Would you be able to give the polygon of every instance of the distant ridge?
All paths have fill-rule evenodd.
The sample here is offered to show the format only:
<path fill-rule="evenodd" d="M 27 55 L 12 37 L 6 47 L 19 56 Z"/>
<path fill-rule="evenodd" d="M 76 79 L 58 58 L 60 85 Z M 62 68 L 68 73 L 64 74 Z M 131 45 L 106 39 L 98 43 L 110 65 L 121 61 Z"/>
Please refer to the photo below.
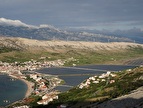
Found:
<path fill-rule="evenodd" d="M 19 37 L 32 39 L 45 40 L 59 40 L 76 41 L 86 41 L 103 42 L 133 42 L 133 40 L 128 38 L 123 37 L 111 36 L 107 35 L 99 34 L 84 32 L 85 31 L 80 32 L 76 31 L 77 32 L 72 31 L 68 32 L 70 31 L 61 30 L 50 25 L 47 25 L 43 24 L 39 26 L 35 26 L 26 24 L 22 22 L 19 20 L 14 20 L 2 18 L 0 18 L 0 34 L 1 36 L 12 37 Z"/>

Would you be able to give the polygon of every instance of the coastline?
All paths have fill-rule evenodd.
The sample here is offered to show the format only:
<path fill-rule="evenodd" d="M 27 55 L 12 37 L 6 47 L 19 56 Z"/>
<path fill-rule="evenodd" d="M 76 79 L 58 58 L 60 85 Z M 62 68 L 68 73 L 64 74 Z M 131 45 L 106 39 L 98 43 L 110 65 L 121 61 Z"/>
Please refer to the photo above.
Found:
<path fill-rule="evenodd" d="M 27 86 L 27 90 L 25 94 L 24 98 L 26 98 L 31 95 L 31 94 L 34 90 L 33 85 L 34 87 L 34 83 L 33 83 L 21 78 L 19 78 L 13 75 L 9 75 L 10 77 L 23 81 Z"/>
<path fill-rule="evenodd" d="M 8 107 L 15 104 L 21 102 L 26 98 L 29 97 L 34 90 L 33 85 L 34 86 L 34 83 L 31 82 L 21 78 L 19 78 L 16 76 L 15 75 L 7 74 L 8 76 L 12 78 L 15 78 L 15 79 L 19 80 L 25 83 L 27 87 L 27 89 L 24 97 L 23 97 L 23 99 L 21 99 L 9 104 L 9 105 L 3 107 L 2 108 L 6 108 Z M 0 108 L 1 108 L 1 107 Z"/>
<path fill-rule="evenodd" d="M 29 97 L 34 90 L 33 87 L 34 85 L 35 84 L 24 79 L 18 79 L 24 82 L 27 86 L 27 90 L 25 94 L 25 98 Z"/>

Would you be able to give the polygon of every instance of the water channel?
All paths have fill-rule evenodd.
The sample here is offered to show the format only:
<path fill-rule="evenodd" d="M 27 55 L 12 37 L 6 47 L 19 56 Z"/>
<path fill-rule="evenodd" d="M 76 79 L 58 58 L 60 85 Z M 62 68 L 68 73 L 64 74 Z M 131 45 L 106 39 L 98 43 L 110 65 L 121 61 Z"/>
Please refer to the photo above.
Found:
<path fill-rule="evenodd" d="M 56 67 L 50 68 L 45 68 L 37 71 L 37 72 L 46 74 L 57 75 L 57 76 L 65 81 L 65 84 L 63 86 L 59 86 L 55 88 L 55 89 L 63 92 L 68 90 L 75 86 L 76 86 L 86 79 L 90 77 L 91 76 L 98 75 L 104 73 L 106 73 L 108 71 L 117 72 L 128 69 L 134 68 L 137 66 L 133 66 L 119 65 L 87 65 L 85 66 L 70 67 L 66 67 L 54 68 Z"/>

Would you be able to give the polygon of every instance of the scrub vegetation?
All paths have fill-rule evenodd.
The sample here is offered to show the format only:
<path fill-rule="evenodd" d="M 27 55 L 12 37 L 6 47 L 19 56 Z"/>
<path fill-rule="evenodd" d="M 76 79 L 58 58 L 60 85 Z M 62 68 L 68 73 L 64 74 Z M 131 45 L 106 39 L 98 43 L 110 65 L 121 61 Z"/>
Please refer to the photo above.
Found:
<path fill-rule="evenodd" d="M 78 87 L 76 87 L 66 92 L 59 94 L 59 99 L 55 101 L 48 105 L 52 108 L 61 104 L 65 104 L 73 107 L 74 108 L 79 108 L 84 106 L 93 104 L 98 103 L 104 102 L 104 101 L 112 99 L 129 93 L 129 92 L 138 88 L 142 86 L 143 86 L 143 67 L 136 67 L 138 68 L 122 71 L 123 72 L 113 73 L 116 75 L 115 77 L 110 79 L 116 81 L 112 83 L 107 83 L 108 80 L 104 81 L 105 82 L 101 82 L 97 84 L 95 84 L 91 83 L 89 87 L 81 89 Z"/>
<path fill-rule="evenodd" d="M 3 48 L 3 49 L 0 53 L 0 61 L 7 62 L 22 62 L 29 61 L 32 59 L 38 61 L 44 61 L 44 60 L 48 61 L 60 59 L 67 59 L 72 57 L 76 60 L 74 61 L 67 62 L 66 61 L 65 66 L 71 66 L 74 64 L 78 65 L 95 64 L 116 64 L 114 63 L 118 64 L 122 62 L 130 59 L 143 58 L 143 48 L 139 47 L 135 48 L 132 48 L 121 51 L 99 51 L 81 50 L 74 49 L 72 50 L 66 50 L 58 52 L 53 51 L 53 52 L 43 50 L 33 51 L 26 50 L 22 51 L 19 51 L 15 49 L 7 48 Z M 41 57 L 45 57 L 45 59 L 41 59 Z"/>

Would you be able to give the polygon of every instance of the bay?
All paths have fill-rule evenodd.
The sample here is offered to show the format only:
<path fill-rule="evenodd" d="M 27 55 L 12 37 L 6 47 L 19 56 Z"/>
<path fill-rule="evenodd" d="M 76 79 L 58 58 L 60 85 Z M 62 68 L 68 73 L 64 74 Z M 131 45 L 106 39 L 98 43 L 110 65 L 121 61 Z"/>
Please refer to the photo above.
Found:
<path fill-rule="evenodd" d="M 27 86 L 24 82 L 20 80 L 14 79 L 6 75 L 0 75 L 0 107 L 8 105 L 16 101 L 20 100 L 24 98 L 27 90 Z"/>

